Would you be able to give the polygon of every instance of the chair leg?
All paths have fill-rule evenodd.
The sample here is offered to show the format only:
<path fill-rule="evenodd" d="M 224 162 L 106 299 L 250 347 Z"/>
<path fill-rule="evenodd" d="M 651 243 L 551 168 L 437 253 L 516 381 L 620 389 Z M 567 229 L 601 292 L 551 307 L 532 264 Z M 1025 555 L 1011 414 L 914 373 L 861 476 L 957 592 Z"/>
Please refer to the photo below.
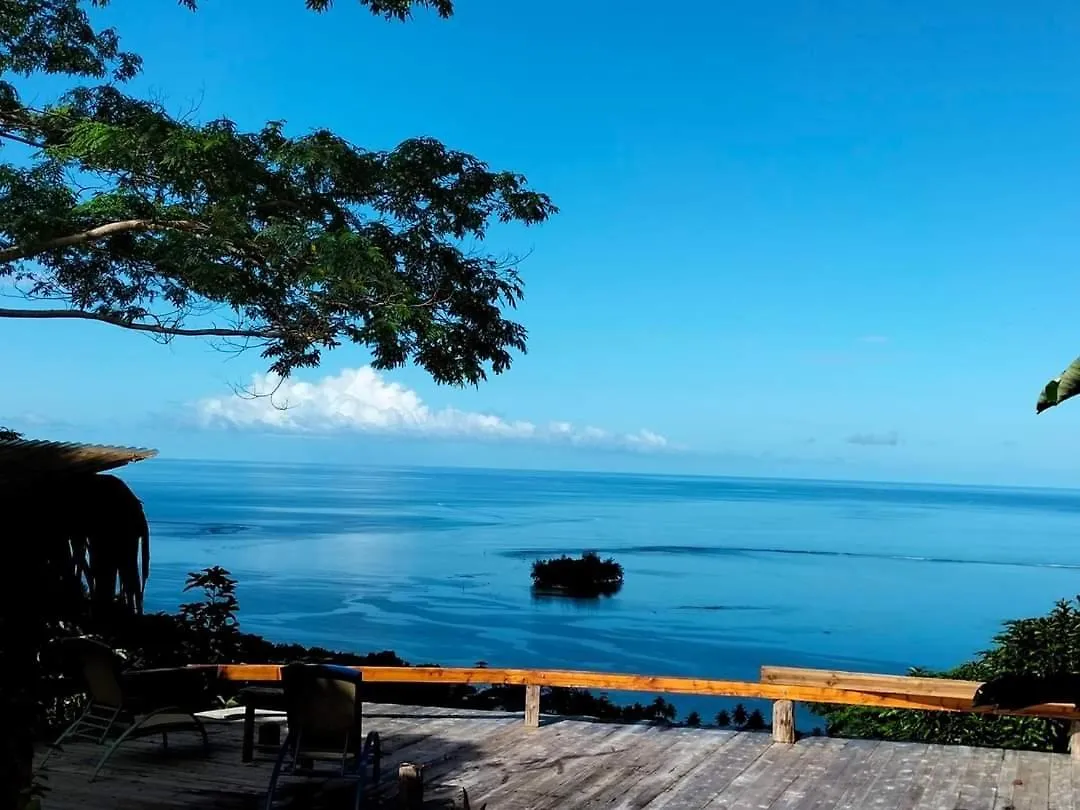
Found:
<path fill-rule="evenodd" d="M 105 763 L 109 759 L 113 753 L 131 734 L 139 725 L 133 724 L 126 729 L 116 740 L 109 744 L 94 770 L 88 781 L 94 782 Z"/>
<path fill-rule="evenodd" d="M 80 725 L 93 704 L 89 702 L 81 714 L 66 728 L 61 733 L 54 742 L 49 745 L 46 753 L 38 767 L 40 769 L 44 769 L 45 764 L 50 757 L 55 753 L 62 742 L 70 736 Z"/>
<path fill-rule="evenodd" d="M 200 734 L 202 739 L 204 749 L 209 750 L 210 745 L 208 735 L 204 724 L 194 713 L 189 713 L 193 721 L 194 725 Z"/>
<path fill-rule="evenodd" d="M 255 715 L 255 707 L 253 702 L 248 702 L 245 708 L 243 729 L 241 761 L 245 763 L 252 762 L 254 757 Z"/>
<path fill-rule="evenodd" d="M 290 732 L 282 744 L 271 775 L 265 807 L 265 810 L 272 810 L 275 791 L 283 766 L 284 761 L 293 743 L 293 736 Z"/>
<path fill-rule="evenodd" d="M 382 756 L 381 743 L 381 739 L 377 731 L 373 731 L 368 734 L 364 745 L 369 749 L 368 753 L 372 764 L 372 780 L 373 786 L 377 787 L 380 781 L 381 775 L 381 760 Z"/>

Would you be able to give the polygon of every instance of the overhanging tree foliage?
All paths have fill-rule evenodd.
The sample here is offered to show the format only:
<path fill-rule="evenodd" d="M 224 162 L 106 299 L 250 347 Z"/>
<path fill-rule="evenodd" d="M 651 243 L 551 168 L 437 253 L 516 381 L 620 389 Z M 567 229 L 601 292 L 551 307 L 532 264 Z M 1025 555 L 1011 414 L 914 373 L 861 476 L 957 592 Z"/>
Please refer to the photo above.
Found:
<path fill-rule="evenodd" d="M 16 287 L 25 299 L 19 308 L 0 308 L 0 318 L 89 319 L 169 339 L 179 335 L 221 338 L 260 348 L 272 372 L 284 377 L 297 368 L 318 365 L 323 351 L 349 341 L 369 348 L 376 368 L 388 369 L 414 361 L 440 383 L 474 384 L 509 367 L 512 351 L 525 351 L 526 329 L 504 315 L 523 295 L 514 263 L 478 249 L 492 222 L 538 224 L 557 211 L 547 196 L 530 190 L 521 174 L 490 170 L 482 161 L 428 138 L 409 139 L 390 152 L 368 151 L 325 129 L 290 137 L 282 121 L 272 121 L 256 132 L 242 132 L 228 119 L 198 123 L 171 116 L 160 103 L 126 94 L 125 83 L 143 69 L 140 57 L 122 50 L 115 30 L 94 30 L 86 5 L 105 6 L 106 0 L 20 0 L 0 5 L 0 139 L 12 160 L 0 164 L 0 284 Z M 19 80 L 41 73 L 62 74 L 79 83 L 53 102 L 33 107 L 19 93 Z M 372 14 L 403 21 L 414 7 L 427 7 L 446 17 L 453 12 L 451 0 L 359 0 Z M 306 0 L 310 10 L 326 11 L 331 0 Z M 193 11 L 196 0 L 180 0 Z"/>
<path fill-rule="evenodd" d="M 525 351 L 525 328 L 504 316 L 523 294 L 514 264 L 479 249 L 492 222 L 538 224 L 557 211 L 547 196 L 530 190 L 521 174 L 492 170 L 479 160 L 426 137 L 407 140 L 390 152 L 368 151 L 325 129 L 294 137 L 276 120 L 253 132 L 242 132 L 228 119 L 200 122 L 174 117 L 160 104 L 124 91 L 143 66 L 139 56 L 122 50 L 115 30 L 94 28 L 87 10 L 108 0 L 5 0 L 0 12 L 0 292 L 21 294 L 20 306 L 0 308 L 2 318 L 87 319 L 159 337 L 196 336 L 237 340 L 260 348 L 272 372 L 284 377 L 297 368 L 318 365 L 323 352 L 348 341 L 367 347 L 378 369 L 415 362 L 440 383 L 473 384 L 510 366 L 512 351 Z M 40 525 L 22 521 L 32 536 L 14 538 L 34 558 L 19 573 L 39 593 L 78 594 L 77 603 L 140 610 L 148 539 L 141 507 L 126 488 L 112 487 L 110 501 L 98 491 L 117 479 L 69 481 L 33 502 L 25 492 L 1 488 L 6 504 L 43 515 Z M 0 809 L 30 806 L 30 731 L 34 718 L 26 696 L 36 676 L 41 641 L 70 615 L 49 598 L 22 605 L 9 598 L 0 605 L 0 624 L 21 628 L 4 636 L 3 669 L 15 679 L 0 685 Z M 375 16 L 404 21 L 414 8 L 428 8 L 447 18 L 453 11 L 451 0 L 358 0 Z M 27 82 L 44 73 L 68 78 L 67 92 L 44 104 L 30 104 Z M 331 0 L 305 0 L 309 10 L 326 11 Z M 4 428 L 0 441 L 18 437 Z M 196 0 L 180 0 L 194 12 Z"/>
<path fill-rule="evenodd" d="M 1080 393 L 1080 358 L 1077 358 L 1057 377 L 1048 382 L 1041 393 L 1036 405 L 1036 413 L 1040 413 L 1065 401 Z"/>

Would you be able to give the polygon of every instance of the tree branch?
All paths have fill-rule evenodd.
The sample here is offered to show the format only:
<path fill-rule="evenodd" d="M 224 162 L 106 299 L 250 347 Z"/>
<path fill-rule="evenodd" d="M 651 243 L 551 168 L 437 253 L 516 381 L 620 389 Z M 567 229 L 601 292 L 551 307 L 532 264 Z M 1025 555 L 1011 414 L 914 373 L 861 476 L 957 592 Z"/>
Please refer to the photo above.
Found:
<path fill-rule="evenodd" d="M 4 129 L 0 129 L 0 139 L 6 139 L 20 143 L 29 146 L 37 148 L 44 148 L 44 143 L 32 140 L 24 136 L 22 136 L 12 131 Z"/>
<path fill-rule="evenodd" d="M 209 227 L 199 222 L 187 220 L 167 220 L 136 219 L 113 222 L 84 231 L 48 240 L 34 245 L 14 246 L 0 250 L 0 263 L 25 259 L 46 251 L 79 245 L 105 238 L 116 234 L 140 231 L 167 230 L 178 230 L 194 232 L 208 231 Z"/>
<path fill-rule="evenodd" d="M 129 321 L 115 315 L 66 309 L 44 309 L 40 310 L 0 308 L 0 318 L 33 319 L 78 319 L 99 321 L 131 330 L 170 336 L 201 337 L 238 337 L 268 339 L 275 337 L 276 333 L 270 329 L 252 329 L 217 327 L 194 329 L 172 327 L 162 324 L 148 324 Z"/>

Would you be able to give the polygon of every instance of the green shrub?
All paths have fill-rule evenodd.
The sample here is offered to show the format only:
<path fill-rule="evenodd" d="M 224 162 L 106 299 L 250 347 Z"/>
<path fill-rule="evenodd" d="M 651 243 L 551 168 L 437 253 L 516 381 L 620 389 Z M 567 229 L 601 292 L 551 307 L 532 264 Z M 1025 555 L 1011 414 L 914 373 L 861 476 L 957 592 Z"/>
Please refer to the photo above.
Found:
<path fill-rule="evenodd" d="M 826 733 L 833 736 L 1064 752 L 1068 750 L 1068 721 L 1032 717 L 1008 717 L 961 713 L 891 709 L 872 709 L 818 704 L 812 710 L 826 720 Z M 915 668 L 908 672 L 913 676 L 985 681 L 1005 673 L 1044 675 L 1080 673 L 1080 600 L 1061 600 L 1047 616 L 1006 621 L 990 648 L 979 653 L 975 659 L 950 670 L 938 672 Z"/>

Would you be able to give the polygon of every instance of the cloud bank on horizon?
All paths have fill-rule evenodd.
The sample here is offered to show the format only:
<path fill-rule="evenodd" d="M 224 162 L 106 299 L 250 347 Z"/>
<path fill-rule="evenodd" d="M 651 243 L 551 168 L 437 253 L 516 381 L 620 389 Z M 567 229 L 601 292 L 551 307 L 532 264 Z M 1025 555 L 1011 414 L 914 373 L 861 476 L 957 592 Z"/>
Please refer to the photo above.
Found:
<path fill-rule="evenodd" d="M 491 414 L 428 407 L 414 390 L 388 380 L 368 365 L 307 382 L 290 379 L 283 380 L 273 375 L 256 375 L 249 390 L 226 397 L 208 397 L 196 403 L 196 414 L 202 426 L 268 430 L 296 434 L 360 433 L 458 439 L 537 441 L 602 448 L 648 451 L 673 449 L 665 436 L 643 429 L 633 433 L 620 433 L 558 421 L 542 425 L 527 421 L 510 421 Z"/>

